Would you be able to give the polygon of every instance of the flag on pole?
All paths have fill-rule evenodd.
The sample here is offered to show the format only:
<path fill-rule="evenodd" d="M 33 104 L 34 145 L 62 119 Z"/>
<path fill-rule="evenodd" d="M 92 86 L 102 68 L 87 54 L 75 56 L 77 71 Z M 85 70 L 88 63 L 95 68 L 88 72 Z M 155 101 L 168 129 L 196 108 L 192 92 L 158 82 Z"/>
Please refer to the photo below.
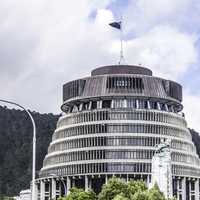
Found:
<path fill-rule="evenodd" d="M 117 22 L 113 22 L 109 24 L 110 26 L 117 29 L 121 29 L 121 21 Z"/>
<path fill-rule="evenodd" d="M 122 24 L 122 18 L 121 16 L 121 21 L 115 22 L 117 21 L 108 24 L 110 25 L 110 26 L 119 30 L 120 30 L 120 56 L 119 65 L 124 61 L 125 64 L 125 60 L 123 54 L 123 38 L 122 27 L 123 29 Z"/>

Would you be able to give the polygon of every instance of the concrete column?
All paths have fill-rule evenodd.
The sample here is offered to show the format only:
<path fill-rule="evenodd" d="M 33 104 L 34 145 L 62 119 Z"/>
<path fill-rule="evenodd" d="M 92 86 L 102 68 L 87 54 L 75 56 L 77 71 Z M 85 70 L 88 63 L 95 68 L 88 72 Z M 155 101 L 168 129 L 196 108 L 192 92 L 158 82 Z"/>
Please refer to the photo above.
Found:
<path fill-rule="evenodd" d="M 147 108 L 150 109 L 151 109 L 151 106 L 149 101 L 147 101 Z"/>
<path fill-rule="evenodd" d="M 177 200 L 181 200 L 179 199 L 180 189 L 179 190 L 180 186 L 178 186 L 182 183 L 180 183 L 180 179 L 178 177 L 177 179 L 177 192 L 176 197 L 177 195 Z"/>
<path fill-rule="evenodd" d="M 92 189 L 92 178 L 91 180 L 90 176 L 88 176 L 88 185 L 89 189 Z"/>
<path fill-rule="evenodd" d="M 108 181 L 108 175 L 106 173 L 105 178 L 105 182 L 107 185 Z"/>
<path fill-rule="evenodd" d="M 67 195 L 68 195 L 70 191 L 69 191 L 71 187 L 71 181 L 69 175 L 67 178 Z"/>
<path fill-rule="evenodd" d="M 139 100 L 137 98 L 136 103 L 136 108 L 139 109 Z"/>
<path fill-rule="evenodd" d="M 58 190 L 56 190 L 56 194 L 60 197 L 61 197 L 61 184 L 62 184 L 60 180 L 61 179 L 57 179 L 58 183 Z"/>
<path fill-rule="evenodd" d="M 75 187 L 75 177 L 72 177 L 71 182 L 72 187 Z"/>
<path fill-rule="evenodd" d="M 45 184 L 41 179 L 40 184 L 40 200 L 45 200 Z"/>
<path fill-rule="evenodd" d="M 181 181 L 182 187 L 182 199 L 185 200 L 186 200 L 186 179 L 184 176 Z"/>
<path fill-rule="evenodd" d="M 128 184 L 129 179 L 129 175 L 127 174 L 126 181 Z"/>
<path fill-rule="evenodd" d="M 158 110 L 161 110 L 160 104 L 161 103 L 157 102 L 157 106 Z"/>
<path fill-rule="evenodd" d="M 39 191 L 38 188 L 38 184 L 40 183 L 35 182 L 35 193 L 34 200 L 38 200 Z M 31 192 L 32 194 L 32 187 L 33 189 L 32 181 L 30 185 Z"/>
<path fill-rule="evenodd" d="M 38 188 L 38 183 L 35 183 L 35 200 L 38 200 L 39 189 Z"/>
<path fill-rule="evenodd" d="M 48 180 L 45 184 L 44 182 L 45 188 L 44 187 L 45 192 L 45 197 L 49 199 L 50 199 L 50 186 L 51 182 Z M 48 188 L 46 192 L 46 185 L 47 187 L 48 185 L 47 189 Z"/>
<path fill-rule="evenodd" d="M 88 177 L 89 176 L 85 175 L 85 191 L 88 191 L 89 187 L 89 182 L 88 184 L 89 180 L 88 182 Z"/>
<path fill-rule="evenodd" d="M 199 200 L 200 195 L 199 194 L 199 180 L 198 178 L 195 182 L 195 200 Z"/>
<path fill-rule="evenodd" d="M 150 188 L 150 175 L 147 175 L 147 187 Z"/>
<path fill-rule="evenodd" d="M 169 111 L 167 104 L 165 104 L 165 110 L 168 111 Z"/>
<path fill-rule="evenodd" d="M 189 200 L 191 200 L 191 179 L 189 182 Z"/>
<path fill-rule="evenodd" d="M 56 181 L 53 177 L 51 180 L 51 197 L 52 199 L 56 199 Z"/>

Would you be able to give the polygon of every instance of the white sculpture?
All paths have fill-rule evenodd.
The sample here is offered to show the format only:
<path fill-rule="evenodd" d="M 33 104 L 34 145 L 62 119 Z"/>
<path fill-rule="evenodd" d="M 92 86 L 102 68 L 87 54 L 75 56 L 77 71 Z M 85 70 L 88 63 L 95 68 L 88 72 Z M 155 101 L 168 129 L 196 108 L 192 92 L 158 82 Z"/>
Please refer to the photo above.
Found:
<path fill-rule="evenodd" d="M 157 145 L 155 154 L 152 159 L 152 176 L 151 187 L 153 187 L 157 182 L 157 184 L 160 189 L 164 194 L 166 198 L 171 198 L 173 197 L 172 186 L 172 175 L 171 158 L 170 145 L 171 141 L 169 140 L 165 141 L 162 141 L 161 144 Z"/>

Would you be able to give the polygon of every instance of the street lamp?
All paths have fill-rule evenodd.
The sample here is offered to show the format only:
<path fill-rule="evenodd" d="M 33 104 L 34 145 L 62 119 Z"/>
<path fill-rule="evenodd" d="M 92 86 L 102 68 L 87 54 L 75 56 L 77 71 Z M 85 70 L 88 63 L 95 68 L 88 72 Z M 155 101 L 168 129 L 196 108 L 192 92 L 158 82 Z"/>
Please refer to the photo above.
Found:
<path fill-rule="evenodd" d="M 55 174 L 50 174 L 50 176 L 52 176 L 56 178 L 60 178 L 58 179 L 62 182 L 64 189 L 64 195 L 66 198 L 67 194 L 67 188 L 65 183 L 62 177 Z"/>
<path fill-rule="evenodd" d="M 33 146 L 32 161 L 32 200 L 36 199 L 35 198 L 35 193 L 36 189 L 35 186 L 35 182 L 36 166 L 36 127 L 35 122 L 30 112 L 22 106 L 14 102 L 9 101 L 0 99 L 0 103 L 1 102 L 14 105 L 19 107 L 25 111 L 27 113 L 31 120 L 33 128 Z"/>

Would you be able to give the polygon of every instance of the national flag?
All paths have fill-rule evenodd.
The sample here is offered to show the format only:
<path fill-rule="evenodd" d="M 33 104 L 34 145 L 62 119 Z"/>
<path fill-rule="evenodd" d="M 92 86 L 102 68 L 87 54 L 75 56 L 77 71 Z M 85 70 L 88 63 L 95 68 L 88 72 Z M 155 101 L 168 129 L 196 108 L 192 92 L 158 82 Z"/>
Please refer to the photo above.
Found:
<path fill-rule="evenodd" d="M 117 22 L 114 22 L 109 24 L 110 26 L 116 28 L 117 29 L 121 29 L 121 21 Z"/>

